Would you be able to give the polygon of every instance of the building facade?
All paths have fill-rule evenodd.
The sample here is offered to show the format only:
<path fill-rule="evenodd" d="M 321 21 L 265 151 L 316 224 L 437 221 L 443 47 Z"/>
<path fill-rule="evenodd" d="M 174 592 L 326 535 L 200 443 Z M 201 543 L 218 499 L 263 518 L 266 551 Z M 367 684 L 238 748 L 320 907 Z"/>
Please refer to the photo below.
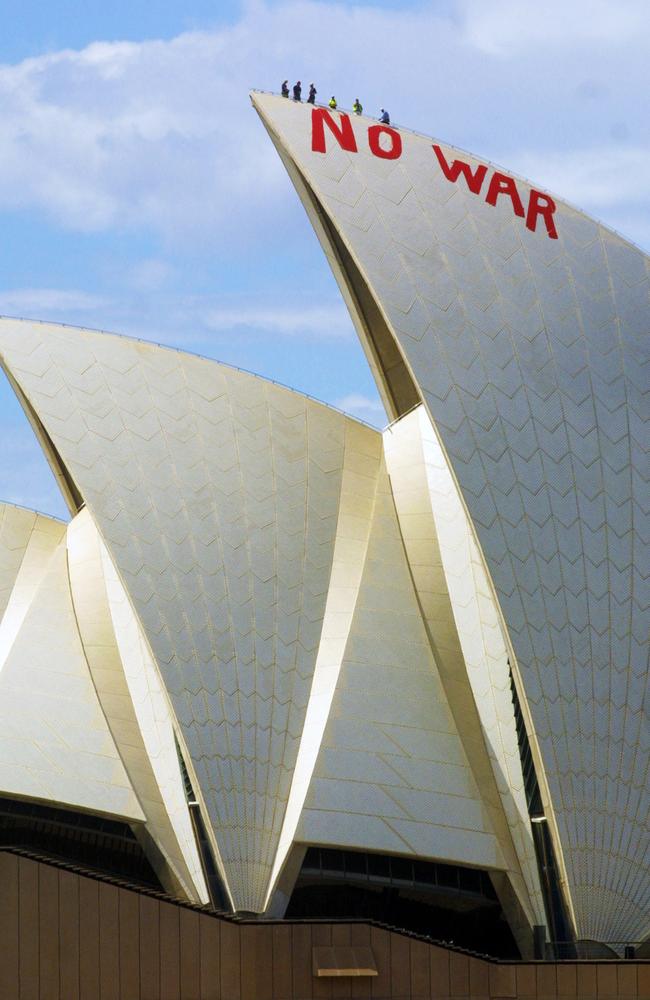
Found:
<path fill-rule="evenodd" d="M 541 934 L 564 956 L 641 946 L 650 933 L 647 674 L 643 634 L 644 482 L 641 353 L 647 332 L 649 268 L 645 255 L 605 228 L 517 178 L 422 136 L 256 93 L 252 99 L 298 190 L 343 292 L 392 421 L 383 433 L 275 383 L 192 355 L 113 335 L 29 321 L 0 320 L 0 359 L 69 504 L 68 524 L 8 504 L 0 507 L 0 828 L 11 843 L 121 876 L 197 904 L 252 918 L 371 917 L 496 954 L 530 956 Z"/>
<path fill-rule="evenodd" d="M 591 218 L 474 156 L 422 136 L 323 109 L 307 109 L 260 93 L 252 100 L 290 174 L 339 282 L 390 415 L 398 418 L 420 403 L 431 419 L 476 537 L 510 645 L 510 659 L 539 787 L 538 814 L 552 841 L 573 929 L 579 938 L 614 941 L 648 933 L 650 879 L 648 875 L 647 551 L 648 525 L 647 403 L 650 264 L 645 254 Z"/>

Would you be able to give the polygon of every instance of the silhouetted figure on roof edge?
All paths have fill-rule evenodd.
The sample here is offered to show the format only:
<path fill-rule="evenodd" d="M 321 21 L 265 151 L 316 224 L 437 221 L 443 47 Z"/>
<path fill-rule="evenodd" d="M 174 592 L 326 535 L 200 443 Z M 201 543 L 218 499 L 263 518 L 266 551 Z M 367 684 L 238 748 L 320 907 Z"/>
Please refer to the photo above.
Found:
<path fill-rule="evenodd" d="M 282 83 L 281 92 L 282 96 L 286 98 L 290 97 L 289 96 L 289 89 L 288 80 L 286 80 Z"/>
<path fill-rule="evenodd" d="M 315 104 L 315 99 L 317 91 L 313 83 L 310 83 L 309 95 L 306 103 Z"/>
<path fill-rule="evenodd" d="M 363 108 L 357 96 L 354 102 L 352 108 L 353 112 L 358 115 L 362 115 Z"/>
<path fill-rule="evenodd" d="M 381 113 L 379 120 L 382 124 L 390 125 L 390 117 L 388 111 L 382 108 Z"/>
<path fill-rule="evenodd" d="M 297 81 L 293 88 L 293 100 L 300 102 L 301 100 L 301 82 Z"/>

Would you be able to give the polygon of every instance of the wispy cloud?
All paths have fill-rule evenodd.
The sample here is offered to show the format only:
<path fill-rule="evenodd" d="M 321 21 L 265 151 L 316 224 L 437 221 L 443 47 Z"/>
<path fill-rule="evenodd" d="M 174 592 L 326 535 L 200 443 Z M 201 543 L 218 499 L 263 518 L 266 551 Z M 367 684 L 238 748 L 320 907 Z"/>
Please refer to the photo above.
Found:
<path fill-rule="evenodd" d="M 387 419 L 384 407 L 378 396 L 373 397 L 358 393 L 351 393 L 335 400 L 334 405 L 341 410 L 376 426 L 380 426 L 386 423 Z"/>
<path fill-rule="evenodd" d="M 203 313 L 203 321 L 208 328 L 215 331 L 246 329 L 272 333 L 283 336 L 299 336 L 303 335 L 320 338 L 331 338 L 348 337 L 354 333 L 350 318 L 343 303 L 329 306 L 283 307 L 262 305 L 251 307 L 247 306 L 209 309 Z"/>
<path fill-rule="evenodd" d="M 617 145 L 576 150 L 571 152 L 525 152 L 512 156 L 519 170 L 554 192 L 561 192 L 564 199 L 576 203 L 587 202 L 596 209 L 605 210 L 612 206 L 624 204 L 634 199 L 642 203 L 650 201 L 650 142 L 646 148 Z"/>
<path fill-rule="evenodd" d="M 275 303 L 251 302 L 252 295 L 190 295 L 161 289 L 172 270 L 162 262 L 147 261 L 135 266 L 127 275 L 127 288 L 122 296 L 112 298 L 76 290 L 45 288 L 29 288 L 0 291 L 0 315 L 74 323 L 92 322 L 102 328 L 153 340 L 199 347 L 210 334 L 248 334 L 252 337 L 295 338 L 300 337 L 308 340 L 353 339 L 354 331 L 350 317 L 343 302 L 319 305 L 279 305 Z"/>
<path fill-rule="evenodd" d="M 128 284 L 139 291 L 148 292 L 156 292 L 165 287 L 170 281 L 174 273 L 173 267 L 167 262 L 159 258 L 147 258 L 134 263 L 129 270 L 127 277 Z"/>
<path fill-rule="evenodd" d="M 110 300 L 106 297 L 81 291 L 51 288 L 23 288 L 0 291 L 0 313 L 31 318 L 54 315 L 92 311 L 104 309 L 109 305 Z"/>
<path fill-rule="evenodd" d="M 461 0 L 459 7 L 463 13 L 463 25 L 468 41 L 487 52 L 503 54 L 528 49 L 533 46 L 574 49 L 599 43 L 612 47 L 637 42 L 640 36 L 648 36 L 648 10 L 645 0 L 578 0 L 544 0 L 543 4 L 514 0 Z"/>
<path fill-rule="evenodd" d="M 650 246 L 649 180 L 646 95 L 650 89 L 648 0 L 551 0 L 540 6 L 538 0 L 420 0 L 386 7 L 306 0 L 247 0 L 232 23 L 167 39 L 142 42 L 96 42 L 79 51 L 67 49 L 0 67 L 0 209 L 7 212 L 8 231 L 27 217 L 45 236 L 32 264 L 28 239 L 16 240 L 23 255 L 0 297 L 0 313 L 91 325 L 195 350 L 293 384 L 374 424 L 386 422 L 363 355 L 295 192 L 248 99 L 249 87 L 276 89 L 283 78 L 315 80 L 321 96 L 335 93 L 344 107 L 358 95 L 369 114 L 386 105 L 397 121 L 500 162 L 599 217 L 643 245 Z M 34 503 L 43 506 L 27 452 L 10 454 L 5 431 L 0 494 L 17 469 L 12 496 L 29 504 L 22 485 L 34 482 Z M 60 260 L 53 270 L 45 262 L 59 253 L 61 237 L 73 248 L 68 271 Z M 84 249 L 83 267 L 77 269 L 76 233 Z M 0 412 L 9 412 L 0 384 Z"/>
<path fill-rule="evenodd" d="M 244 6 L 239 21 L 210 32 L 190 32 L 167 41 L 95 43 L 80 51 L 65 50 L 0 68 L 0 208 L 38 207 L 62 225 L 82 231 L 146 227 L 173 243 L 207 233 L 233 244 L 273 238 L 280 219 L 291 228 L 301 217 L 285 174 L 247 100 L 249 86 L 276 87 L 287 74 L 316 80 L 322 94 L 335 92 L 344 106 L 359 94 L 370 113 L 388 102 L 395 119 L 506 161 L 515 136 L 519 145 L 565 154 L 568 143 L 579 157 L 587 156 L 589 143 L 616 124 L 614 117 L 622 111 L 633 124 L 643 112 L 630 95 L 647 92 L 647 54 L 650 32 L 646 0 L 577 0 L 572 4 L 554 0 L 543 6 L 524 0 L 459 0 L 454 4 L 385 9 L 299 0 L 276 4 L 258 0 Z M 423 86 L 423 67 L 429 66 L 435 52 L 434 71 Z M 360 70 L 358 51 L 373 53 Z M 591 92 L 602 94 L 598 101 L 588 100 Z"/>

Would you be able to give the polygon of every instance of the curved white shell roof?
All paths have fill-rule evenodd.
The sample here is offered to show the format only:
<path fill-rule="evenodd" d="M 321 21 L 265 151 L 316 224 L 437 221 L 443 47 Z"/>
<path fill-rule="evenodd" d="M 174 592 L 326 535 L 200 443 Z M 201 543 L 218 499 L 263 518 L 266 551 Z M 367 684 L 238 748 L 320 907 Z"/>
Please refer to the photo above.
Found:
<path fill-rule="evenodd" d="M 4 609 L 0 606 L 0 787 L 2 791 L 72 805 L 140 821 L 144 819 L 101 710 L 86 663 L 76 623 L 67 570 L 65 525 L 61 522 L 21 508 L 0 504 L 0 564 L 5 570 L 11 561 L 14 567 Z"/>
<path fill-rule="evenodd" d="M 127 600 L 87 509 L 82 511 L 68 524 L 9 504 L 0 504 L 0 563 L 4 585 L 11 582 L 0 616 L 0 793 L 111 816 L 146 828 L 160 850 L 151 860 L 165 886 L 197 902 L 208 898 L 190 823 L 170 719 L 155 676 L 144 676 L 142 661 L 135 667 L 118 653 L 116 635 L 120 633 L 122 650 L 128 631 L 121 622 L 112 627 L 112 606 Z M 147 686 L 146 705 L 137 696 L 137 678 Z M 136 642 L 143 642 L 135 622 Z M 147 725 L 150 713 L 155 713 L 155 723 Z"/>
<path fill-rule="evenodd" d="M 648 816 L 647 609 L 648 468 L 646 451 L 650 280 L 650 261 L 641 251 L 582 213 L 468 154 L 419 135 L 378 129 L 369 119 L 338 115 L 323 121 L 324 111 L 256 93 L 252 99 L 294 181 L 341 286 L 389 410 L 397 417 L 421 399 L 431 416 L 458 483 L 489 570 L 513 648 L 537 758 L 579 937 L 622 941 L 643 937 L 649 930 Z"/>
<path fill-rule="evenodd" d="M 421 612 L 426 582 L 412 577 L 403 537 L 414 538 L 408 477 L 376 431 L 289 390 L 209 361 L 129 339 L 45 324 L 0 320 L 0 355 L 70 499 L 86 504 L 68 528 L 71 586 L 85 652 L 109 726 L 115 733 L 136 732 L 151 771 L 129 758 L 141 782 L 140 799 L 157 786 L 179 844 L 184 844 L 182 826 L 157 761 L 166 725 L 174 728 L 184 753 L 228 891 L 237 910 L 263 910 L 294 841 L 325 843 L 448 860 L 506 873 L 512 888 L 511 920 L 525 947 L 526 929 L 543 919 L 517 757 L 505 764 L 515 736 L 505 646 L 495 647 L 493 666 L 475 649 L 474 670 L 489 690 L 501 688 L 501 708 L 477 709 L 478 690 L 467 675 L 462 647 L 472 639 L 455 613 L 451 592 L 439 614 Z M 429 425 L 425 414 L 393 433 L 394 441 L 415 441 L 425 535 L 436 538 L 422 437 Z M 147 704 L 158 700 L 171 714 L 161 729 Z M 451 642 L 454 661 L 442 654 Z M 168 835 L 159 823 L 158 843 Z M 153 691 L 158 677 L 165 692 Z"/>

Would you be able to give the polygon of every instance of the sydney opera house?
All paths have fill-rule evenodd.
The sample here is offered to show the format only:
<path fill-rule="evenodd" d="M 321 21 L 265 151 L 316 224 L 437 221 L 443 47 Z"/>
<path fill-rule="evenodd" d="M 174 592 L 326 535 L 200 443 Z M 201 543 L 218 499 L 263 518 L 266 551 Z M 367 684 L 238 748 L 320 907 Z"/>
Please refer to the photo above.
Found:
<path fill-rule="evenodd" d="M 8 504 L 0 506 L 0 838 L 0 925 L 17 939 L 6 977 L 24 975 L 20 937 L 30 938 L 24 914 L 38 903 L 42 942 L 48 914 L 75 942 L 82 965 L 91 891 L 125 893 L 107 926 L 129 945 L 128 916 L 155 902 L 191 919 L 221 921 L 225 933 L 311 934 L 314 984 L 353 975 L 362 996 L 518 996 L 524 993 L 463 990 L 385 986 L 380 931 L 415 948 L 436 940 L 507 962 L 550 959 L 579 960 L 628 960 L 627 996 L 642 996 L 650 967 L 628 959 L 648 955 L 650 911 L 647 671 L 647 361 L 650 261 L 638 248 L 578 210 L 477 158 L 424 136 L 256 92 L 251 99 L 306 209 L 349 310 L 391 421 L 382 432 L 278 384 L 200 357 L 113 335 L 25 320 L 0 320 L 0 361 L 68 501 L 68 523 Z M 182 996 L 266 996 L 268 975 L 259 970 L 258 986 Z M 267 996 L 312 996 L 311 968 L 302 986 L 278 987 Z"/>

